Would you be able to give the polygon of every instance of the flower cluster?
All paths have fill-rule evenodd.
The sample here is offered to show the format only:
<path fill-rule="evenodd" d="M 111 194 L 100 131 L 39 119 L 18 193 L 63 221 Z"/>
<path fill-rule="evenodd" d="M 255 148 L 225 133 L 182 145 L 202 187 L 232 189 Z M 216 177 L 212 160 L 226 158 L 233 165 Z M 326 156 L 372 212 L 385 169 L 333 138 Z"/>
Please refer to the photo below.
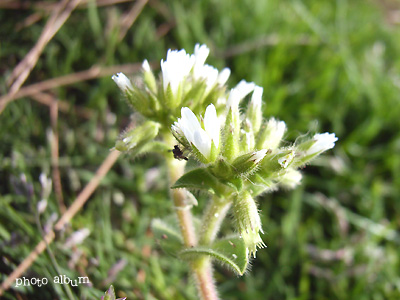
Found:
<path fill-rule="evenodd" d="M 262 230 L 254 197 L 265 191 L 273 190 L 280 186 L 293 188 L 299 184 L 302 177 L 297 169 L 307 163 L 317 155 L 333 147 L 337 139 L 334 134 L 326 133 L 314 135 L 312 139 L 295 146 L 280 147 L 286 128 L 285 123 L 272 118 L 263 122 L 262 113 L 262 97 L 263 89 L 253 83 L 242 81 L 222 98 L 219 99 L 219 103 L 225 103 L 225 110 L 217 116 L 213 103 L 208 106 L 203 118 L 200 114 L 199 118 L 187 107 L 181 108 L 181 116 L 172 126 L 172 132 L 183 148 L 189 151 L 194 158 L 205 165 L 204 166 L 216 180 L 232 188 L 228 194 L 234 195 L 233 200 L 233 210 L 238 230 L 246 244 L 250 254 L 255 255 L 256 248 L 265 246 L 259 235 Z M 249 93 L 251 97 L 246 109 L 241 107 L 241 103 Z"/>
<path fill-rule="evenodd" d="M 225 84 L 230 75 L 230 71 L 227 67 L 220 72 L 215 68 L 204 63 L 210 51 L 206 45 L 195 44 L 194 54 L 189 54 L 184 50 L 168 50 L 166 59 L 161 61 L 161 80 L 157 80 L 147 60 L 142 63 L 142 76 L 135 80 L 136 85 L 126 76 L 122 73 L 115 74 L 112 78 L 118 86 L 129 103 L 132 105 L 133 109 L 141 114 L 146 118 L 159 123 L 168 128 L 177 118 L 180 114 L 181 108 L 187 106 L 196 114 L 200 113 L 207 104 L 213 103 L 217 106 L 217 100 L 225 93 Z"/>
<path fill-rule="evenodd" d="M 205 62 L 210 50 L 204 45 L 196 44 L 193 55 L 187 54 L 185 50 L 168 50 L 166 60 L 161 60 L 161 78 L 157 81 L 146 59 L 143 63 L 143 71 L 141 80 L 135 86 L 122 72 L 112 77 L 134 109 L 148 119 L 141 129 L 137 129 L 132 133 L 126 132 L 117 144 L 117 149 L 126 150 L 134 148 L 143 140 L 155 137 L 161 128 L 170 128 L 179 145 L 180 149 L 199 162 L 199 167 L 208 179 L 208 183 L 214 187 L 206 189 L 231 201 L 237 229 L 245 244 L 249 254 L 254 255 L 258 247 L 265 246 L 260 236 L 262 229 L 255 199 L 256 195 L 273 190 L 279 187 L 293 188 L 299 184 L 302 177 L 298 169 L 323 152 L 334 147 L 337 139 L 333 133 L 316 134 L 308 140 L 296 145 L 281 147 L 282 140 L 286 131 L 286 123 L 273 118 L 264 121 L 262 113 L 263 109 L 262 100 L 263 88 L 251 82 L 241 81 L 228 92 L 225 86 L 230 74 L 229 68 L 219 71 Z M 198 179 L 187 176 L 185 183 L 179 187 L 196 188 Z"/>

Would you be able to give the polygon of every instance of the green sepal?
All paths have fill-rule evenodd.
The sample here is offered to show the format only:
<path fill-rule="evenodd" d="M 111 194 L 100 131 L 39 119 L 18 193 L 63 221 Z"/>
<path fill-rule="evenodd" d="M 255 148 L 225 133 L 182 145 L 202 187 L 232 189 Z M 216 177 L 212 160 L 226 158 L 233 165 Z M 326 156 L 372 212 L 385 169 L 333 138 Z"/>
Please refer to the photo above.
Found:
<path fill-rule="evenodd" d="M 224 186 L 219 182 L 217 178 L 212 175 L 207 169 L 203 168 L 197 168 L 186 173 L 176 181 L 174 185 L 170 188 L 176 189 L 177 188 L 183 188 L 199 190 L 205 190 L 209 192 L 218 196 L 223 195 L 224 190 Z"/>
<path fill-rule="evenodd" d="M 255 154 L 254 150 L 252 152 L 244 154 L 236 158 L 232 163 L 232 165 L 235 171 L 237 176 L 240 176 L 249 174 L 259 163 L 256 163 L 254 158 Z"/>
<path fill-rule="evenodd" d="M 130 90 L 125 93 L 127 101 L 134 109 L 140 113 L 145 116 L 151 116 L 152 113 L 149 107 L 149 100 L 147 95 L 138 89 L 133 89 L 135 90 Z"/>
<path fill-rule="evenodd" d="M 243 186 L 243 180 L 241 178 L 237 178 L 238 177 L 234 178 L 230 178 L 232 179 L 225 181 L 221 181 L 225 184 L 231 187 L 238 192 L 240 192 L 242 190 Z"/>
<path fill-rule="evenodd" d="M 151 152 L 154 153 L 158 153 L 163 154 L 171 150 L 169 146 L 166 144 L 162 142 L 157 141 L 154 141 L 146 143 L 143 147 L 142 147 L 138 153 L 138 154 L 142 154 Z M 172 152 L 171 155 L 173 155 Z"/>
<path fill-rule="evenodd" d="M 178 228 L 162 220 L 158 219 L 153 219 L 151 223 L 151 228 L 155 238 L 165 253 L 176 257 L 179 251 L 181 251 L 183 246 L 183 241 L 180 233 Z"/>
<path fill-rule="evenodd" d="M 214 141 L 211 142 L 210 158 L 210 162 L 214 162 L 216 159 L 218 155 L 218 151 L 219 152 L 216 146 L 215 145 Z"/>
<path fill-rule="evenodd" d="M 184 95 L 181 106 L 187 106 L 191 108 L 192 108 L 192 110 L 196 115 L 201 113 L 200 109 L 203 109 L 201 101 L 203 97 L 205 91 L 206 85 L 204 81 L 198 81 L 192 86 L 188 92 Z"/>
<path fill-rule="evenodd" d="M 152 141 L 158 134 L 159 128 L 159 124 L 151 121 L 147 121 L 142 124 L 138 126 L 131 129 L 126 130 L 120 137 L 116 142 L 115 149 L 122 152 L 129 152 L 134 155 L 139 154 L 142 150 L 142 149 L 147 143 Z"/>
<path fill-rule="evenodd" d="M 229 109 L 229 111 L 227 115 L 225 125 L 222 134 L 222 141 L 221 145 L 224 145 L 221 150 L 221 154 L 225 157 L 230 161 L 235 157 L 237 156 L 239 149 L 238 140 L 239 142 L 239 133 L 235 128 L 232 109 Z"/>
<path fill-rule="evenodd" d="M 148 72 L 144 71 L 143 74 L 143 79 L 145 84 L 152 93 L 157 94 L 157 86 L 156 79 L 152 71 Z"/>
<path fill-rule="evenodd" d="M 209 169 L 212 174 L 218 178 L 222 180 L 227 180 L 233 177 L 235 177 L 235 173 L 231 165 L 232 164 L 227 163 L 225 159 L 221 157 L 216 160 L 214 164 L 210 165 Z"/>
<path fill-rule="evenodd" d="M 243 275 L 246 271 L 249 262 L 249 258 L 246 247 L 243 240 L 239 236 L 235 235 L 235 236 L 228 237 L 215 241 L 212 245 L 208 246 L 200 246 L 192 248 L 188 248 L 183 250 L 178 254 L 180 258 L 188 260 L 192 260 L 200 257 L 205 255 L 210 256 L 218 262 L 227 267 L 231 269 L 239 275 Z"/>
<path fill-rule="evenodd" d="M 205 164 L 209 163 L 209 161 L 197 148 L 193 143 L 190 143 L 190 148 L 191 148 L 194 155 L 200 162 Z"/>
<path fill-rule="evenodd" d="M 173 107 L 178 107 L 173 103 L 177 101 L 175 101 L 175 97 L 172 91 L 170 84 L 169 83 L 165 91 L 163 89 L 162 95 L 163 93 L 163 99 L 162 104 L 164 104 L 164 108 L 166 108 L 169 110 L 175 108 Z"/>
<path fill-rule="evenodd" d="M 277 185 L 277 181 L 272 178 L 264 177 L 259 174 L 253 174 L 255 175 L 251 176 L 249 180 L 255 184 L 248 185 L 249 190 L 252 192 L 252 197 L 256 197 L 266 191 L 275 189 Z"/>

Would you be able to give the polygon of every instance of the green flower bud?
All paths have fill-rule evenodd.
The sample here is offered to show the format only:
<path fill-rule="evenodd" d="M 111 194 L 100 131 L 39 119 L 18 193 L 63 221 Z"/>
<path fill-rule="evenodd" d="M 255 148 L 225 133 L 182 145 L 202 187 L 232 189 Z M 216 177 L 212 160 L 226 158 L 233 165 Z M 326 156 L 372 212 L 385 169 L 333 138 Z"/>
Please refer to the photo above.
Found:
<path fill-rule="evenodd" d="M 261 226 L 261 222 L 256 204 L 250 193 L 248 191 L 244 191 L 233 198 L 233 211 L 236 223 L 237 228 L 240 234 L 243 239 L 247 249 L 249 255 L 255 256 L 257 248 L 262 248 L 266 247 L 259 234 L 260 232 L 263 233 Z"/>
<path fill-rule="evenodd" d="M 157 136 L 159 128 L 159 124 L 151 121 L 146 121 L 146 122 L 134 128 L 129 129 L 123 133 L 118 141 L 116 142 L 115 149 L 122 152 L 130 151 L 134 150 L 139 149 L 147 143 L 151 141 Z"/>
<path fill-rule="evenodd" d="M 299 154 L 296 158 L 294 165 L 297 167 L 304 165 L 317 156 L 323 152 L 333 148 L 335 145 L 335 143 L 338 139 L 334 133 L 326 133 L 320 134 L 315 134 L 311 140 L 305 142 L 298 145 L 296 150 Z"/>
<path fill-rule="evenodd" d="M 262 161 L 268 151 L 268 150 L 264 149 L 262 150 L 245 154 L 238 157 L 234 160 L 232 164 L 233 168 L 239 176 L 248 174 L 255 169 L 258 164 Z"/>
<path fill-rule="evenodd" d="M 225 125 L 222 132 L 223 144 L 224 145 L 221 150 L 221 154 L 229 160 L 229 161 L 236 157 L 239 151 L 240 128 L 235 119 L 240 117 L 230 108 L 228 113 L 226 119 Z"/>
<path fill-rule="evenodd" d="M 144 82 L 147 87 L 152 93 L 156 95 L 157 93 L 157 86 L 155 77 L 147 60 L 144 60 L 142 65 L 143 71 L 143 78 Z"/>

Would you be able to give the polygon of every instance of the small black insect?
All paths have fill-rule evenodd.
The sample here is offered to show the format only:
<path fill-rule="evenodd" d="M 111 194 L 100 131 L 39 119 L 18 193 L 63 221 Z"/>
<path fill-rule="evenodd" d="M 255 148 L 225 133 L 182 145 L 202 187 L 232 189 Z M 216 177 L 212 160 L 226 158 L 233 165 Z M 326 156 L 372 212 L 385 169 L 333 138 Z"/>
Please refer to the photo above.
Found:
<path fill-rule="evenodd" d="M 172 151 L 175 159 L 183 160 L 181 159 L 183 159 L 187 161 L 188 159 L 183 153 L 181 149 L 180 149 L 178 145 L 175 145 L 173 150 Z"/>

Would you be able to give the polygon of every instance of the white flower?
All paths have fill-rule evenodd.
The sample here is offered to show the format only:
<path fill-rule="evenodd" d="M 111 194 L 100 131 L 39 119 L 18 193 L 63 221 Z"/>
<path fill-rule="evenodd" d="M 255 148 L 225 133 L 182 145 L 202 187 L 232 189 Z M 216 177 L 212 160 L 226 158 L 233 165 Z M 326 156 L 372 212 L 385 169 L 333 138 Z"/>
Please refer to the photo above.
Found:
<path fill-rule="evenodd" d="M 151 72 L 151 68 L 149 64 L 147 59 L 145 59 L 142 64 L 142 67 L 145 72 Z"/>
<path fill-rule="evenodd" d="M 205 80 L 206 86 L 206 94 L 217 84 L 218 76 L 219 74 L 217 69 L 209 65 L 204 65 L 200 67 L 202 68 L 194 69 L 194 78 L 197 80 Z"/>
<path fill-rule="evenodd" d="M 248 94 L 255 89 L 255 85 L 253 82 L 249 83 L 244 80 L 241 80 L 237 86 L 232 89 L 231 89 L 227 103 L 227 105 L 228 111 L 231 107 L 232 111 L 237 111 L 239 107 L 239 102 Z"/>
<path fill-rule="evenodd" d="M 181 110 L 181 115 L 182 117 L 177 120 L 171 128 L 180 135 L 185 137 L 191 145 L 197 148 L 204 157 L 208 160 L 210 159 L 212 141 L 218 150 L 219 142 L 220 126 L 214 105 L 210 104 L 207 108 L 203 119 L 204 129 L 201 127 L 200 123 L 197 118 L 191 110 L 187 107 L 183 107 Z"/>
<path fill-rule="evenodd" d="M 250 105 L 254 107 L 255 110 L 259 110 L 261 112 L 262 99 L 263 89 L 262 87 L 256 86 L 255 87 L 252 96 L 251 100 Z"/>
<path fill-rule="evenodd" d="M 224 68 L 219 74 L 217 79 L 217 83 L 222 86 L 223 85 L 226 83 L 231 73 L 231 70 L 228 68 Z"/>
<path fill-rule="evenodd" d="M 265 148 L 274 149 L 278 147 L 286 130 L 286 125 L 284 121 L 279 121 L 274 118 L 272 118 L 268 120 L 267 126 L 265 130 L 265 139 L 263 143 L 262 148 Z"/>
<path fill-rule="evenodd" d="M 195 62 L 195 56 L 193 55 L 186 54 L 186 51 L 183 49 L 179 51 L 169 49 L 167 53 L 167 57 L 165 61 L 161 59 L 161 65 L 163 80 L 163 84 L 165 91 L 167 88 L 170 84 L 173 93 L 176 93 L 180 84 L 190 72 Z"/>
<path fill-rule="evenodd" d="M 250 123 L 254 132 L 257 133 L 259 130 L 261 126 L 262 120 L 262 98 L 263 88 L 258 86 L 255 86 L 247 111 L 247 115 L 246 116 Z"/>
<path fill-rule="evenodd" d="M 195 63 L 194 64 L 194 72 L 196 73 L 204 64 L 209 54 L 210 50 L 205 44 L 204 44 L 200 46 L 200 44 L 196 44 L 194 50 Z"/>
<path fill-rule="evenodd" d="M 120 72 L 115 75 L 112 76 L 112 80 L 114 80 L 114 81 L 123 92 L 126 92 L 129 88 L 129 90 L 133 90 L 133 87 L 130 80 L 127 77 L 127 76 Z"/>
<path fill-rule="evenodd" d="M 326 150 L 331 149 L 335 146 L 335 143 L 338 139 L 335 135 L 334 133 L 330 133 L 326 132 L 327 133 L 319 134 L 315 134 L 313 138 L 314 142 L 314 144 L 306 151 L 306 155 L 310 155 L 317 154 Z"/>

